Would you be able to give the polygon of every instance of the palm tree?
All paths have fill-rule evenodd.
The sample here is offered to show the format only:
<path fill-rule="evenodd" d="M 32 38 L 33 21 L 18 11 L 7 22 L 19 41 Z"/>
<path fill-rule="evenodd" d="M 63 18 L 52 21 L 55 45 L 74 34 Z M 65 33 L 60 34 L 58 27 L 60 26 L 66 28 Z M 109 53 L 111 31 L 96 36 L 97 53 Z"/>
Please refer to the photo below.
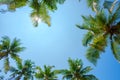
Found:
<path fill-rule="evenodd" d="M 83 69 L 83 65 L 82 60 L 76 59 L 77 60 L 72 60 L 70 57 L 68 60 L 69 65 L 69 69 L 67 69 L 61 70 L 61 72 L 63 75 L 63 80 L 65 79 L 70 80 L 98 80 L 94 75 L 90 74 L 88 75 L 87 73 L 91 71 L 93 69 L 89 66 L 88 66 L 84 68 Z"/>
<path fill-rule="evenodd" d="M 21 60 L 18 54 L 20 52 L 24 50 L 25 48 L 20 46 L 21 44 L 19 39 L 13 38 L 15 39 L 11 42 L 9 37 L 5 36 L 3 37 L 2 38 L 2 39 L 0 43 L 0 60 L 3 59 L 4 59 L 4 68 L 6 73 L 8 71 L 10 67 L 10 63 L 9 59 L 10 57 L 17 62 L 18 65 L 21 65 Z"/>
<path fill-rule="evenodd" d="M 38 26 L 38 22 L 39 24 L 42 20 L 44 22 L 49 26 L 51 26 L 49 11 L 53 11 L 52 12 L 56 10 L 57 10 L 57 4 L 62 4 L 66 1 L 64 0 L 1 0 L 0 3 L 0 5 L 7 5 L 8 7 L 8 9 L 7 10 L 1 9 L 0 12 L 3 13 L 10 11 L 14 11 L 17 9 L 15 8 L 20 8 L 25 6 L 28 5 L 29 5 L 30 8 L 32 8 L 32 12 L 31 12 L 30 16 L 32 19 L 33 24 L 36 28 Z"/>
<path fill-rule="evenodd" d="M 50 23 L 50 17 L 48 13 L 48 11 L 46 7 L 42 2 L 43 1 L 33 0 L 30 2 L 30 6 L 33 10 L 30 16 L 31 16 L 32 21 L 34 26 L 37 27 L 39 22 L 43 21 L 44 22 L 47 24 L 48 24 L 48 26 L 52 25 Z"/>
<path fill-rule="evenodd" d="M 21 66 L 17 66 L 17 68 L 11 67 L 10 70 L 12 73 L 10 76 L 10 80 L 13 79 L 17 80 L 21 80 L 21 79 L 24 80 L 33 80 L 34 76 L 33 78 L 35 71 L 35 67 L 34 63 L 30 60 L 25 60 L 23 65 Z M 23 78 L 24 79 L 22 79 L 22 78 Z"/>
<path fill-rule="evenodd" d="M 81 25 L 77 25 L 78 28 L 88 30 L 88 31 L 84 38 L 83 39 L 83 44 L 84 46 L 88 46 L 89 44 L 89 48 L 88 48 L 86 56 L 88 60 L 94 64 L 96 64 L 97 60 L 100 56 L 100 53 L 105 51 L 105 49 L 109 42 L 111 43 L 111 48 L 114 56 L 119 62 L 120 60 L 120 53 L 119 55 L 120 51 L 119 49 L 120 43 L 120 4 L 118 1 L 116 4 L 116 0 L 114 2 L 109 2 L 110 3 L 111 3 L 111 5 L 109 4 L 108 6 L 108 2 L 109 1 L 105 2 L 104 3 L 104 7 L 108 9 L 109 12 L 108 12 L 104 9 L 99 10 L 99 12 L 94 16 L 82 16 L 82 17 L 84 21 L 84 23 L 80 26 Z M 114 6 L 114 10 L 113 8 Z"/>
<path fill-rule="evenodd" d="M 42 1 L 38 0 L 31 0 L 30 2 L 30 6 L 33 10 L 30 16 L 31 16 L 32 20 L 33 23 L 35 27 L 37 27 L 39 22 L 43 21 L 44 22 L 49 26 L 51 26 L 49 13 L 47 12 L 51 11 L 55 11 L 57 8 L 57 3 L 62 4 L 63 4 L 65 0 L 40 0 Z"/>
<path fill-rule="evenodd" d="M 37 72 L 36 72 L 35 76 L 37 79 L 44 80 L 57 80 L 57 76 L 55 75 L 59 74 L 59 71 L 55 70 L 53 70 L 51 69 L 55 66 L 48 66 L 44 65 L 44 70 L 41 69 L 43 68 L 37 67 L 36 68 Z"/>
<path fill-rule="evenodd" d="M 26 6 L 28 0 L 0 0 L 0 5 L 7 5 L 8 9 L 8 10 L 5 11 L 15 11 L 17 9 L 15 8 L 19 8 L 25 6 Z"/>

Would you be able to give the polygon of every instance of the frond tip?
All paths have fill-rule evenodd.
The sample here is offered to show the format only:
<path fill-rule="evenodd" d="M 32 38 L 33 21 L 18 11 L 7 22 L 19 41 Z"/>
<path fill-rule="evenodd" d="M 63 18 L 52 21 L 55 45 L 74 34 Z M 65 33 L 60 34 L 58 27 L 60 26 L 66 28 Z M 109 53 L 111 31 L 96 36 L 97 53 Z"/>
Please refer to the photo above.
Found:
<path fill-rule="evenodd" d="M 118 61 L 119 63 L 120 61 L 120 45 L 119 47 L 118 43 L 111 41 L 111 48 L 114 56 Z"/>
<path fill-rule="evenodd" d="M 96 65 L 97 61 L 100 57 L 100 51 L 95 49 L 96 48 L 90 47 L 89 48 L 87 51 L 86 57 L 89 61 L 95 65 Z"/>
<path fill-rule="evenodd" d="M 93 37 L 94 36 L 92 32 L 88 32 L 84 37 L 82 41 L 83 45 L 86 46 L 90 43 Z"/>

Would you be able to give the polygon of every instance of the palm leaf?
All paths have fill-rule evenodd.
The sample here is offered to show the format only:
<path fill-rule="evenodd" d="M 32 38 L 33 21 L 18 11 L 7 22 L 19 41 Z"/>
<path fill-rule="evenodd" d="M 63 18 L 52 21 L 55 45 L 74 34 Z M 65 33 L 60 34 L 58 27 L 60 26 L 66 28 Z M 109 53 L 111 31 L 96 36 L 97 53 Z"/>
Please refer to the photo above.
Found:
<path fill-rule="evenodd" d="M 105 37 L 102 35 L 98 35 L 100 36 L 96 36 L 93 40 L 92 44 L 89 44 L 96 49 L 100 50 L 98 51 L 103 51 L 104 52 L 106 45 L 107 47 L 107 42 Z"/>
<path fill-rule="evenodd" d="M 71 79 L 73 76 L 71 72 L 72 71 L 70 71 L 66 69 L 62 70 L 61 69 L 62 73 L 60 74 L 64 75 L 62 79 L 64 80 L 65 79 Z"/>
<path fill-rule="evenodd" d="M 119 3 L 115 11 L 115 12 L 112 13 L 109 17 L 109 24 L 112 24 L 120 19 L 120 3 Z"/>
<path fill-rule="evenodd" d="M 120 63 L 120 48 L 119 50 L 120 46 L 115 42 L 111 41 L 111 48 L 114 56 Z"/>
<path fill-rule="evenodd" d="M 92 32 L 88 32 L 84 37 L 82 41 L 83 45 L 86 46 L 90 43 L 93 37 L 94 36 Z"/>
<path fill-rule="evenodd" d="M 93 3 L 94 2 L 99 3 L 99 0 L 87 0 L 87 3 L 89 7 L 92 7 Z"/>
<path fill-rule="evenodd" d="M 81 29 L 90 30 L 90 28 L 86 25 L 82 24 L 84 25 L 81 26 L 77 24 L 76 26 Z"/>
<path fill-rule="evenodd" d="M 57 10 L 57 4 L 62 4 L 66 1 L 64 0 L 43 0 L 44 5 L 46 5 L 48 9 L 52 11 Z"/>
<path fill-rule="evenodd" d="M 84 75 L 82 80 L 99 80 L 93 75 Z"/>
<path fill-rule="evenodd" d="M 7 36 L 3 36 L 1 42 L 1 49 L 4 50 L 9 49 L 10 45 L 10 38 Z"/>
<path fill-rule="evenodd" d="M 83 68 L 80 73 L 83 75 L 84 75 L 92 70 L 93 69 L 89 66 L 88 66 L 84 68 Z"/>
<path fill-rule="evenodd" d="M 12 58 L 16 61 L 17 65 L 17 66 L 20 70 L 22 67 L 22 58 L 21 60 L 17 54 L 11 54 L 11 58 Z"/>
<path fill-rule="evenodd" d="M 108 9 L 108 10 L 111 14 L 113 10 L 115 5 L 116 5 L 116 4 L 118 0 L 114 0 L 114 2 L 112 1 L 105 1 L 103 5 L 104 5 L 104 8 Z"/>
<path fill-rule="evenodd" d="M 98 2 L 99 4 L 99 0 L 87 0 L 87 3 L 88 7 L 91 7 L 93 11 L 97 11 L 95 9 L 99 7 Z"/>
<path fill-rule="evenodd" d="M 37 73 L 36 71 L 35 76 L 37 78 L 43 78 L 44 77 L 44 73 L 40 67 L 38 65 L 36 68 Z"/>
<path fill-rule="evenodd" d="M 21 43 L 20 44 L 20 39 L 17 39 L 15 37 L 11 44 L 10 49 L 12 52 L 17 53 L 18 53 L 24 50 L 26 48 L 24 47 L 20 47 Z"/>
<path fill-rule="evenodd" d="M 89 47 L 86 54 L 86 57 L 89 61 L 95 65 L 96 65 L 97 61 L 100 57 L 100 51 L 92 47 Z"/>
<path fill-rule="evenodd" d="M 9 62 L 9 58 L 7 56 L 4 62 L 4 72 L 7 73 L 9 71 L 10 67 Z"/>

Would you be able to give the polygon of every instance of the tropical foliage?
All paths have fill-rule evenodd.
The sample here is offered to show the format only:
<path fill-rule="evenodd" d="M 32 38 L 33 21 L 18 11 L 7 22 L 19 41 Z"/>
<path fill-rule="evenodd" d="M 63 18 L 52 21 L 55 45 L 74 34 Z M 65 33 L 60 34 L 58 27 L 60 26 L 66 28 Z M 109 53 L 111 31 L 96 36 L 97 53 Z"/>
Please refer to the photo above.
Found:
<path fill-rule="evenodd" d="M 99 4 L 100 0 L 87 0 L 87 4 L 89 8 L 90 7 L 93 11 L 97 12 L 97 11 L 99 8 Z"/>
<path fill-rule="evenodd" d="M 49 26 L 51 26 L 49 11 L 53 11 L 52 12 L 56 10 L 57 10 L 57 4 L 63 4 L 65 0 L 0 0 L 0 4 L 3 5 L 7 5 L 8 6 L 8 10 L 6 10 L 2 9 L 0 12 L 3 12 L 12 11 L 12 12 L 16 10 L 16 8 L 20 8 L 26 6 L 30 6 L 28 7 L 32 8 L 32 11 L 30 15 L 31 18 L 34 26 L 37 27 L 39 22 L 43 21 L 44 22 Z"/>
<path fill-rule="evenodd" d="M 82 16 L 82 17 L 84 21 L 82 25 L 77 25 L 78 28 L 88 30 L 88 31 L 83 40 L 83 45 L 85 46 L 89 46 L 89 48 L 88 48 L 86 56 L 88 60 L 94 64 L 96 64 L 97 60 L 100 56 L 100 53 L 105 51 L 106 46 L 109 45 L 109 41 L 111 45 L 111 47 L 113 54 L 118 61 L 120 61 L 120 48 L 119 50 L 120 44 L 120 2 L 116 2 L 116 0 L 114 2 L 106 1 L 104 3 L 104 7 L 105 9 L 100 9 L 96 15 L 94 16 L 91 15 L 87 16 Z M 109 12 L 106 11 L 106 8 L 107 8 Z"/>
<path fill-rule="evenodd" d="M 12 80 L 10 79 L 18 80 L 22 80 L 20 79 L 25 80 L 34 80 L 35 67 L 34 63 L 30 60 L 27 60 L 23 62 L 25 63 L 21 66 L 18 65 L 17 68 L 13 67 L 10 68 L 10 71 L 13 73 L 11 74 L 9 79 Z"/>
<path fill-rule="evenodd" d="M 6 73 L 10 68 L 10 60 L 9 62 L 10 57 L 14 60 L 16 61 L 17 65 L 21 66 L 21 61 L 22 61 L 19 56 L 18 53 L 24 50 L 26 48 L 22 47 L 21 48 L 21 44 L 19 39 L 14 38 L 14 39 L 12 42 L 9 37 L 5 36 L 1 38 L 3 39 L 0 41 L 0 60 L 3 59 L 4 59 L 4 68 Z"/>
<path fill-rule="evenodd" d="M 42 70 L 42 68 L 38 66 L 36 68 L 37 71 L 35 75 L 36 78 L 42 80 L 57 80 L 57 74 L 59 74 L 59 71 L 55 70 L 53 70 L 51 69 L 55 67 L 53 66 L 48 66 L 44 65 L 44 70 Z"/>
<path fill-rule="evenodd" d="M 69 65 L 69 69 L 67 69 L 61 70 L 61 72 L 63 75 L 63 80 L 65 79 L 70 80 L 98 80 L 94 75 L 88 74 L 86 74 L 92 70 L 93 69 L 89 66 L 88 66 L 84 68 L 83 67 L 83 63 L 81 59 L 72 60 L 70 57 L 68 60 Z"/>
<path fill-rule="evenodd" d="M 84 21 L 82 25 L 77 25 L 78 28 L 87 30 L 88 31 L 87 34 L 85 34 L 83 41 L 82 40 L 84 46 L 89 46 L 87 50 L 87 52 L 86 56 L 89 61 L 96 65 L 97 61 L 98 58 L 99 60 L 101 52 L 105 52 L 105 47 L 106 49 L 107 45 L 111 45 L 111 49 L 114 56 L 119 62 L 120 60 L 120 3 L 118 0 L 110 1 L 104 1 L 102 9 L 100 6 L 100 0 L 87 0 L 88 7 L 91 7 L 92 9 L 95 13 L 95 15 L 83 16 L 82 17 Z M 22 65 L 22 60 L 19 56 L 18 54 L 26 48 L 22 47 L 19 39 L 14 38 L 12 42 L 9 37 L 5 36 L 1 38 L 0 44 L 0 61 L 4 60 L 4 71 L 6 74 L 9 70 L 10 71 L 10 75 L 8 79 L 9 80 L 34 80 L 35 77 L 35 79 L 44 80 L 57 80 L 58 78 L 57 74 L 62 74 L 63 76 L 62 80 L 98 80 L 94 75 L 90 74 L 87 74 L 93 69 L 89 66 L 85 67 L 84 69 L 83 64 L 83 63 L 81 59 L 75 59 L 75 60 L 70 58 L 68 59 L 69 69 L 55 70 L 53 70 L 54 66 L 48 66 L 44 65 L 43 69 L 39 66 L 36 67 L 34 63 L 30 60 L 25 60 L 23 64 Z M 48 26 L 51 26 L 50 20 L 51 20 L 49 13 L 49 11 L 55 12 L 53 11 L 57 10 L 57 5 L 59 4 L 63 4 L 65 0 L 0 0 L 0 5 L 7 5 L 7 10 L 2 9 L 0 12 L 5 12 L 9 11 L 11 12 L 16 11 L 17 8 L 20 8 L 25 6 L 29 6 L 32 10 L 32 13 L 31 11 L 30 16 L 32 20 L 34 26 L 38 26 L 39 22 L 41 21 L 45 22 Z M 15 60 L 17 65 L 16 67 L 10 65 L 10 61 L 11 59 Z M 0 75 L 0 80 L 4 80 L 4 76 Z M 1 74 L 1 69 L 0 72 Z"/>

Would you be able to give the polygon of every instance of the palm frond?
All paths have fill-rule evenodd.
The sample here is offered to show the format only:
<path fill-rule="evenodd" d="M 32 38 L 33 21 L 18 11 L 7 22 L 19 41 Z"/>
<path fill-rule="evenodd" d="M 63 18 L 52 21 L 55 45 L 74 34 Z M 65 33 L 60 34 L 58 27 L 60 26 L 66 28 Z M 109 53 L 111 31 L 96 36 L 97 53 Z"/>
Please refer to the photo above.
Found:
<path fill-rule="evenodd" d="M 73 60 L 70 58 L 69 57 L 68 61 L 71 73 L 72 72 L 79 70 L 77 71 L 81 70 L 83 65 L 82 60 L 76 59 L 77 60 Z"/>
<path fill-rule="evenodd" d="M 99 1 L 100 0 L 87 0 L 87 3 L 88 7 L 92 8 L 92 10 L 96 12 L 96 8 L 99 8 L 99 3 L 98 5 Z"/>
<path fill-rule="evenodd" d="M 114 12 L 112 12 L 112 13 L 109 17 L 109 24 L 112 24 L 116 22 L 120 19 L 120 2 Z"/>
<path fill-rule="evenodd" d="M 105 10 L 100 10 L 96 16 L 95 17 L 95 23 L 94 21 L 96 27 L 97 25 L 98 29 L 100 26 L 100 28 L 104 28 L 104 27 L 107 23 L 108 22 L 107 17 L 107 16 L 104 11 Z"/>
<path fill-rule="evenodd" d="M 120 63 L 120 48 L 119 50 L 120 46 L 116 43 L 117 42 L 111 41 L 111 48 L 114 56 Z"/>
<path fill-rule="evenodd" d="M 96 65 L 97 61 L 100 57 L 100 51 L 92 47 L 89 47 L 86 54 L 86 57 L 89 61 L 95 65 Z"/>
<path fill-rule="evenodd" d="M 26 6 L 28 0 L 24 0 L 18 1 L 20 0 L 13 0 L 15 1 L 11 0 L 7 0 L 10 2 L 8 4 L 7 2 L 8 8 L 8 10 L 11 11 L 15 11 L 17 9 L 15 8 L 19 8 L 25 6 Z"/>
<path fill-rule="evenodd" d="M 93 37 L 94 36 L 92 32 L 88 32 L 84 37 L 82 41 L 83 45 L 86 46 L 90 43 Z"/>
<path fill-rule="evenodd" d="M 3 36 L 1 42 L 1 48 L 2 50 L 6 50 L 9 49 L 10 45 L 10 38 L 7 36 Z"/>
<path fill-rule="evenodd" d="M 91 71 L 93 69 L 89 66 L 88 66 L 84 68 L 83 68 L 80 73 L 83 75 L 84 75 Z"/>
<path fill-rule="evenodd" d="M 18 68 L 21 69 L 22 67 L 22 59 L 20 58 L 19 57 L 17 54 L 11 54 L 11 58 L 13 58 L 16 62 Z"/>
<path fill-rule="evenodd" d="M 86 25 L 84 24 L 81 26 L 77 24 L 76 26 L 81 29 L 90 30 L 90 28 Z"/>
<path fill-rule="evenodd" d="M 99 80 L 93 75 L 84 75 L 82 80 Z"/>
<path fill-rule="evenodd" d="M 114 2 L 112 1 L 105 1 L 103 5 L 104 7 L 104 8 L 108 9 L 109 12 L 112 13 L 115 6 L 118 0 L 114 0 Z"/>
<path fill-rule="evenodd" d="M 11 44 L 10 48 L 11 52 L 16 53 L 18 53 L 24 50 L 26 48 L 24 47 L 19 47 L 21 46 L 20 39 L 17 39 L 15 37 Z"/>
<path fill-rule="evenodd" d="M 43 0 L 44 5 L 46 5 L 48 9 L 52 11 L 57 10 L 57 4 L 62 4 L 66 1 L 64 0 Z"/>
<path fill-rule="evenodd" d="M 10 67 L 9 62 L 9 58 L 7 56 L 4 62 L 4 72 L 7 73 L 9 71 Z"/>
<path fill-rule="evenodd" d="M 103 51 L 104 53 L 105 49 L 106 45 L 107 47 L 107 42 L 105 37 L 102 35 L 98 35 L 100 36 L 96 36 L 93 40 L 92 44 L 90 44 L 91 46 L 100 51 Z"/>
<path fill-rule="evenodd" d="M 33 8 L 33 11 L 30 16 L 31 16 L 33 24 L 37 27 L 40 20 L 44 22 L 49 26 L 51 25 L 50 21 L 50 17 L 48 13 L 48 11 L 45 6 L 46 5 L 41 4 L 41 5 L 38 10 L 34 10 Z"/>
<path fill-rule="evenodd" d="M 44 73 L 40 67 L 38 65 L 36 68 L 37 73 L 36 71 L 35 76 L 35 77 L 39 79 L 42 78 L 44 78 Z"/>
<path fill-rule="evenodd" d="M 62 80 L 67 79 L 71 79 L 73 76 L 71 72 L 72 71 L 70 71 L 66 69 L 62 70 L 61 71 L 62 76 L 63 74 Z"/>

